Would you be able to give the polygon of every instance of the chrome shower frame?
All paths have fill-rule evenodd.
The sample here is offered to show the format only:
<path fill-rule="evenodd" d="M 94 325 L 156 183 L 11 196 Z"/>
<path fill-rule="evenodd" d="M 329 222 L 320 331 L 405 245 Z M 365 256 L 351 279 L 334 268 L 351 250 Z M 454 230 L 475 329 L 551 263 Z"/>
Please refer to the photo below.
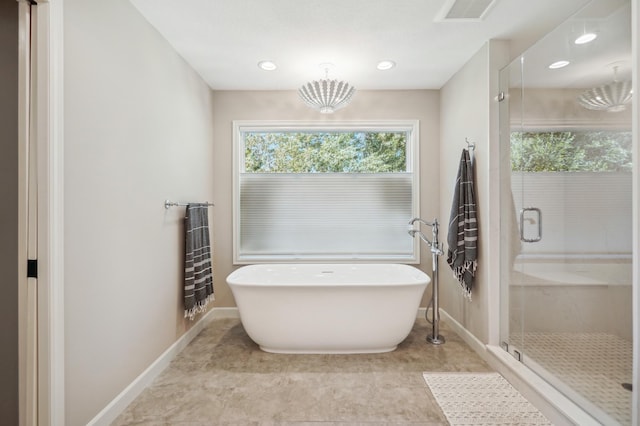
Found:
<path fill-rule="evenodd" d="M 443 249 L 443 245 L 438 241 L 439 223 L 436 217 L 433 222 L 429 222 L 417 217 L 408 222 L 410 226 L 414 225 L 416 221 L 432 228 L 432 240 L 429 240 L 420 229 L 412 229 L 407 232 L 413 237 L 417 235 L 430 247 L 430 251 L 432 255 L 432 278 L 433 282 L 431 302 L 429 304 L 432 308 L 432 317 L 431 321 L 432 329 L 432 333 L 426 337 L 426 341 L 432 344 L 437 345 L 445 343 L 444 337 L 439 334 L 439 324 L 440 320 L 439 307 L 439 279 L 438 256 L 444 254 Z M 429 305 L 427 309 L 424 316 L 428 316 Z"/>

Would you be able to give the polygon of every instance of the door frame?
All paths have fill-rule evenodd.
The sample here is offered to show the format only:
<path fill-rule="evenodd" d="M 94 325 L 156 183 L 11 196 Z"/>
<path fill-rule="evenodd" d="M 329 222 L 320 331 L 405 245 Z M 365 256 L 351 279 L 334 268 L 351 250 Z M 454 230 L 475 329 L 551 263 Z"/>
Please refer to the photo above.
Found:
<path fill-rule="evenodd" d="M 63 156 L 64 152 L 63 115 L 63 0 L 40 0 L 37 7 L 38 17 L 37 100 L 38 134 L 37 138 L 38 162 L 38 257 L 42 274 L 39 278 L 38 319 L 39 411 L 39 424 L 65 425 L 64 290 L 64 179 Z"/>
<path fill-rule="evenodd" d="M 37 315 L 37 279 L 28 277 L 28 259 L 35 258 L 37 246 L 34 241 L 34 227 L 31 220 L 36 206 L 32 197 L 33 186 L 30 186 L 31 176 L 35 168 L 31 157 L 35 150 L 30 148 L 35 141 L 31 140 L 32 131 L 31 73 L 32 53 L 31 44 L 32 20 L 31 5 L 24 0 L 18 3 L 18 71 L 19 75 L 18 86 L 18 218 L 18 339 L 19 380 L 18 384 L 19 402 L 19 419 L 21 426 L 26 425 L 37 424 Z"/>
<path fill-rule="evenodd" d="M 39 263 L 38 320 L 38 400 L 39 424 L 65 425 L 65 410 L 64 313 L 64 191 L 63 157 L 63 0 L 39 0 L 37 6 L 37 52 L 35 80 L 37 93 L 36 100 L 38 168 L 38 256 Z"/>
<path fill-rule="evenodd" d="M 19 370 L 19 412 L 21 425 L 36 421 L 38 425 L 65 425 L 64 302 L 64 231 L 63 118 L 63 0 L 19 0 L 20 43 L 19 47 L 20 75 L 20 136 L 19 231 L 20 235 L 19 256 L 19 353 L 21 357 L 29 353 L 29 320 L 35 331 L 37 352 L 31 362 L 21 360 Z M 37 194 L 35 198 L 37 213 L 35 221 L 36 247 L 32 247 L 38 260 L 37 301 L 29 307 L 27 285 L 26 268 L 28 225 L 28 145 L 35 149 L 35 161 Z M 28 22 L 32 23 L 29 40 L 26 28 Z M 34 53 L 28 54 L 29 44 Z M 30 85 L 24 78 L 31 79 Z"/>

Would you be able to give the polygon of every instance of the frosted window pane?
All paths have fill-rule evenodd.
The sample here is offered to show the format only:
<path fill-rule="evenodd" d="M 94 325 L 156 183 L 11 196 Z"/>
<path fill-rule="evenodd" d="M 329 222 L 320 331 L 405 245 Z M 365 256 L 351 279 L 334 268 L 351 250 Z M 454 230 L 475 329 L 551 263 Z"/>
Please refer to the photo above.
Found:
<path fill-rule="evenodd" d="M 242 173 L 240 177 L 240 258 L 249 259 L 253 256 L 341 258 L 391 257 L 410 258 L 413 253 L 413 241 L 407 233 L 407 225 L 412 213 L 412 173 L 355 174 L 333 173 L 288 174 L 258 173 Z"/>

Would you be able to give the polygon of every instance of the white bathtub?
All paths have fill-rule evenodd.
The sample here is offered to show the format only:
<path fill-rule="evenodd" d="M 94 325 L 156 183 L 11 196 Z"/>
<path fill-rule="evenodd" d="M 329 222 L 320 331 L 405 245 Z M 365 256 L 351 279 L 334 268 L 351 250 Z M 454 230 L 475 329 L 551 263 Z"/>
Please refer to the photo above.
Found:
<path fill-rule="evenodd" d="M 264 351 L 279 353 L 376 353 L 393 351 L 408 335 L 413 326 L 422 296 L 430 280 L 429 276 L 413 266 L 397 264 L 264 264 L 241 267 L 228 276 L 227 280 L 236 301 L 242 323 L 247 333 Z"/>

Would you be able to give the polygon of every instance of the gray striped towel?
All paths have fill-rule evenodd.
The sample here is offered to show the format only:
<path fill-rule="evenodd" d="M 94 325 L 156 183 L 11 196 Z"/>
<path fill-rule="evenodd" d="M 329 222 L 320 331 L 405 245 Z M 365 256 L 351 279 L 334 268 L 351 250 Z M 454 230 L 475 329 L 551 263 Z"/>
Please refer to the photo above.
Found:
<path fill-rule="evenodd" d="M 447 262 L 453 271 L 453 275 L 461 285 L 466 297 L 470 300 L 477 266 L 477 257 L 478 225 L 476 217 L 476 210 L 473 169 L 468 150 L 463 149 L 455 185 L 453 201 L 451 209 L 447 241 L 448 245 Z"/>
<path fill-rule="evenodd" d="M 205 311 L 208 303 L 214 300 L 213 283 L 213 274 L 211 260 L 211 251 L 208 221 L 208 209 L 206 205 L 198 204 L 189 204 L 186 209 L 185 226 L 185 280 L 184 284 L 185 316 L 193 320 L 196 314 Z"/>

